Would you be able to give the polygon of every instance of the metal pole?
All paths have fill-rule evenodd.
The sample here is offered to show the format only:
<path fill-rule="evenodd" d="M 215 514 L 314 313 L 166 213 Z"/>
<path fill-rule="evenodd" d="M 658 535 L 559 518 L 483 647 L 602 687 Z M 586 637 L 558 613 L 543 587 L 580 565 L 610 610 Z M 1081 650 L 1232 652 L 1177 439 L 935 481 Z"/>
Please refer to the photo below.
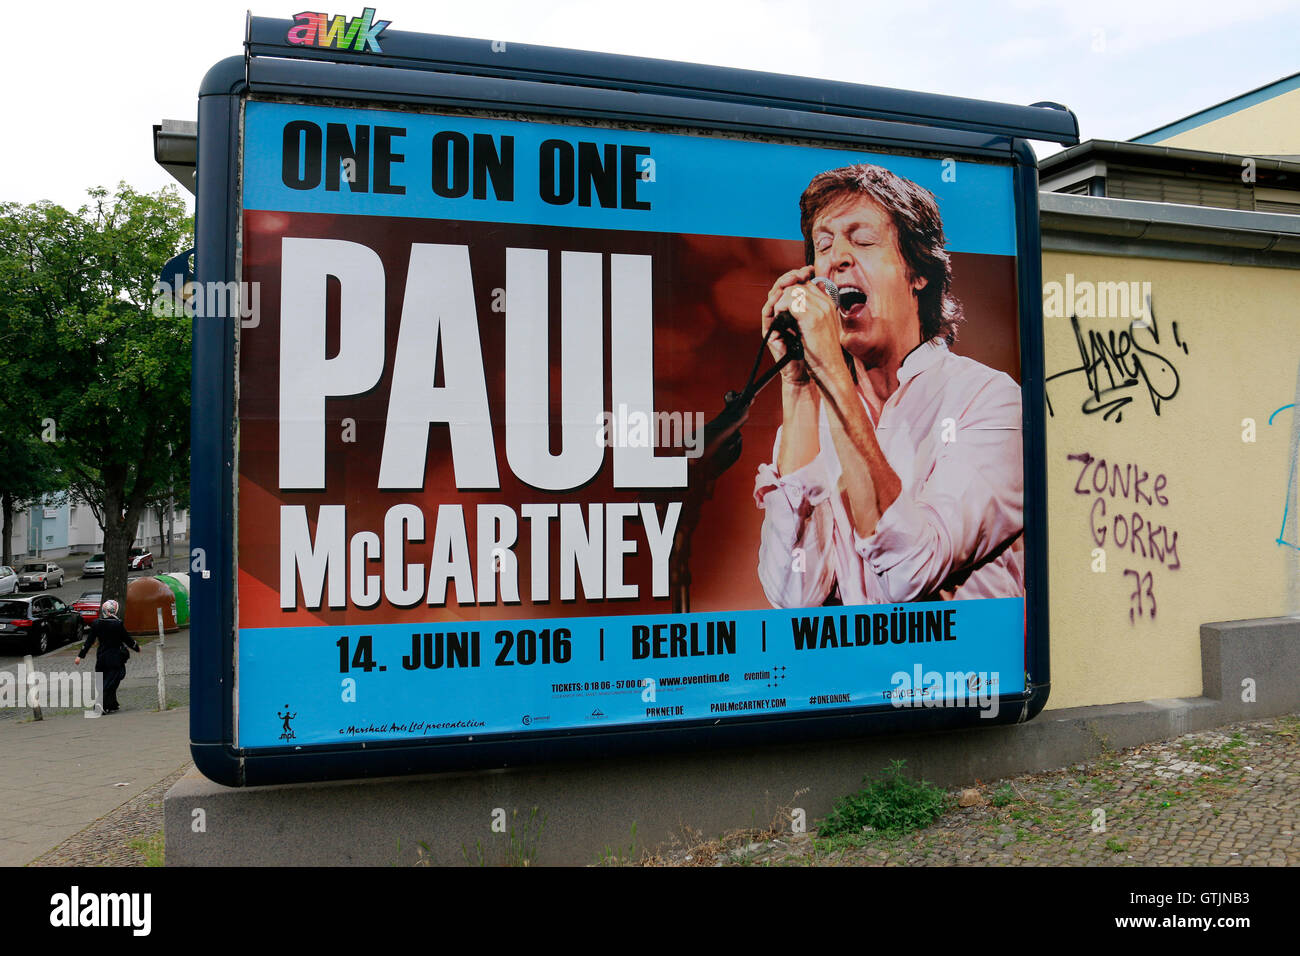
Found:
<path fill-rule="evenodd" d="M 24 665 L 26 672 L 25 680 L 26 688 L 26 701 L 33 711 L 33 718 L 37 721 L 42 721 L 43 717 L 38 690 L 35 684 L 35 678 L 32 655 L 24 655 Z"/>
<path fill-rule="evenodd" d="M 155 645 L 156 651 L 156 659 L 158 683 L 157 682 L 158 694 L 158 708 L 160 712 L 164 712 L 167 708 L 163 649 L 161 645 Z"/>

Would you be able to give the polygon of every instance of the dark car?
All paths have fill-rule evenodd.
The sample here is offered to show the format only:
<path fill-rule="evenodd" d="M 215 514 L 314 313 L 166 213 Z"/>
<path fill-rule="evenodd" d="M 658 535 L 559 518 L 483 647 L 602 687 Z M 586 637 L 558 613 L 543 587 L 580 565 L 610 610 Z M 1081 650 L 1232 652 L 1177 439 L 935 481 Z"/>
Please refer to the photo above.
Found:
<path fill-rule="evenodd" d="M 13 597 L 0 600 L 0 643 L 20 644 L 32 654 L 43 654 L 54 647 L 77 640 L 81 633 L 83 625 L 82 617 L 55 596 L 42 595 L 31 597 Z"/>
<path fill-rule="evenodd" d="M 129 552 L 129 566 L 131 570 L 137 570 L 153 567 L 153 556 L 151 552 L 139 547 L 132 547 Z"/>

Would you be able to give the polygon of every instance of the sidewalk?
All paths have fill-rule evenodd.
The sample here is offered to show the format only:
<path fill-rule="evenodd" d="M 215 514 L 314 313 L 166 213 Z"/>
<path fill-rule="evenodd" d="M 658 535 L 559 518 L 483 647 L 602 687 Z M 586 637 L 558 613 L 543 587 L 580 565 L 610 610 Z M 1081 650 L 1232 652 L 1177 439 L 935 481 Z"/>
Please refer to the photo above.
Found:
<path fill-rule="evenodd" d="M 188 629 L 167 636 L 164 657 L 168 702 L 173 709 L 157 712 L 156 638 L 142 640 L 143 654 L 133 654 L 127 676 L 119 693 L 121 712 L 89 720 L 79 711 L 46 711 L 44 721 L 32 721 L 29 708 L 0 710 L 0 866 L 24 866 L 189 763 L 189 682 Z M 38 666 L 47 671 L 71 670 L 79 645 L 71 645 L 38 659 Z"/>
<path fill-rule="evenodd" d="M 684 838 L 678 846 L 607 861 L 678 865 L 1083 865 L 1300 865 L 1300 715 L 1289 715 L 1231 725 L 1117 751 L 1066 768 L 990 781 L 969 781 L 951 795 L 952 808 L 927 829 L 897 838 L 868 833 L 823 839 L 814 834 L 789 835 L 788 821 L 768 832 L 749 831 L 701 843 Z M 0 866 L 21 866 L 43 857 L 42 865 L 131 865 L 139 854 L 126 845 L 134 837 L 156 838 L 162 827 L 162 794 L 182 770 L 192 767 L 188 745 L 188 705 L 157 713 L 154 638 L 133 658 L 128 679 L 119 695 L 125 709 L 112 716 L 86 720 L 79 712 L 48 713 L 44 722 L 32 722 L 29 709 L 0 711 L 0 795 Z M 188 694 L 188 630 L 168 636 L 164 656 L 170 702 Z M 46 670 L 70 670 L 77 648 L 68 647 L 39 659 Z"/>

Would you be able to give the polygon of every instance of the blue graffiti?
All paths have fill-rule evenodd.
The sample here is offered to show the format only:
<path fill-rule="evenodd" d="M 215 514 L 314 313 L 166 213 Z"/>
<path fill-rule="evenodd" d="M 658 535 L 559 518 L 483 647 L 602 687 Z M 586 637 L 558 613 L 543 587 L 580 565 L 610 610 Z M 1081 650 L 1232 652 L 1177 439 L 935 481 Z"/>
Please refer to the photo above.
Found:
<path fill-rule="evenodd" d="M 1289 516 L 1289 506 L 1294 496 L 1297 468 L 1297 453 L 1300 447 L 1293 437 L 1292 445 L 1288 484 L 1281 527 L 1276 542 L 1279 546 L 1285 546 L 1300 551 L 1300 544 L 1286 540 L 1286 529 Z M 1275 418 L 1280 412 L 1297 407 L 1294 402 L 1280 407 L 1270 414 L 1267 424 L 1272 425 Z"/>

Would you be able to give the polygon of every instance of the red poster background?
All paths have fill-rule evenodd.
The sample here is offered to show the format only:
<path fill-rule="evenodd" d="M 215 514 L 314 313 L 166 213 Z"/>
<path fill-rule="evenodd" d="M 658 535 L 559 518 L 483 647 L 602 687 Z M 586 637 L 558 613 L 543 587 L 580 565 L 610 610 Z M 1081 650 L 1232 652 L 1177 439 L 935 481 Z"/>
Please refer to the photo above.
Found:
<path fill-rule="evenodd" d="M 694 236 L 471 222 L 246 211 L 243 236 L 244 279 L 260 284 L 260 323 L 239 336 L 238 606 L 240 627 L 576 616 L 672 611 L 670 599 L 582 600 L 532 605 L 529 595 L 528 522 L 520 520 L 519 569 L 521 604 L 459 607 L 449 586 L 447 607 L 396 608 L 384 600 L 372 609 L 281 611 L 279 596 L 279 506 L 304 503 L 314 536 L 316 508 L 323 503 L 347 506 L 347 536 L 364 529 L 382 533 L 384 513 L 396 503 L 414 503 L 426 512 L 426 541 L 407 545 L 405 562 L 427 562 L 437 504 L 462 503 L 476 573 L 474 506 L 482 501 L 502 504 L 681 500 L 681 490 L 628 491 L 612 489 L 611 449 L 593 483 L 565 494 L 539 491 L 515 479 L 504 456 L 504 315 L 492 311 L 493 291 L 504 286 L 506 247 L 550 249 L 550 347 L 553 401 L 558 405 L 560 250 L 605 253 L 605 406 L 609 407 L 609 253 L 650 255 L 653 259 L 655 410 L 703 413 L 706 422 L 722 410 L 724 392 L 744 386 L 760 343 L 760 310 L 776 277 L 804 263 L 802 241 Z M 469 247 L 501 489 L 488 492 L 455 489 L 447 426 L 431 426 L 425 484 L 421 491 L 379 491 L 377 479 L 410 248 L 413 243 L 453 243 Z M 386 275 L 386 368 L 380 384 L 365 395 L 326 400 L 326 492 L 281 492 L 278 487 L 278 438 L 280 247 L 285 236 L 342 239 L 367 245 L 382 258 Z M 752 609 L 768 606 L 755 572 L 761 517 L 752 497 L 756 467 L 770 458 L 780 414 L 779 383 L 773 383 L 758 399 L 745 427 L 742 457 L 720 478 L 695 532 L 692 562 L 691 611 Z M 1014 257 L 953 253 L 954 290 L 967 316 L 953 350 L 1020 380 Z M 625 580 L 650 594 L 651 566 L 644 542 L 625 564 Z M 327 356 L 337 351 L 338 282 L 330 280 Z M 344 443 L 341 421 L 355 419 L 355 442 Z M 558 426 L 552 435 L 552 451 L 558 451 Z M 559 543 L 551 521 L 553 555 Z M 639 522 L 627 522 L 629 540 Z"/>

